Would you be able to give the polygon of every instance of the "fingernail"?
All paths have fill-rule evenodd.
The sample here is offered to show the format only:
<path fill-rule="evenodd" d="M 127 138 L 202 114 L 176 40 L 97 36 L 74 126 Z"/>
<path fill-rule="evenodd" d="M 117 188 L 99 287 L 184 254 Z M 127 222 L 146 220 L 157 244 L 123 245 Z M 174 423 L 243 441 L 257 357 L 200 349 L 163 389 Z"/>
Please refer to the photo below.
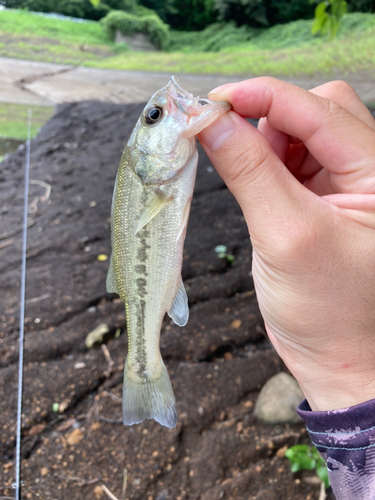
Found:
<path fill-rule="evenodd" d="M 224 84 L 220 86 L 215 88 L 208 93 L 208 97 L 211 96 L 222 93 L 224 90 L 236 84 L 234 83 L 227 83 L 229 84 Z"/>
<path fill-rule="evenodd" d="M 230 111 L 221 117 L 208 127 L 201 132 L 199 136 L 201 140 L 205 143 L 210 150 L 213 151 L 217 150 L 223 143 L 227 138 L 231 136 L 237 126 L 231 116 Z"/>

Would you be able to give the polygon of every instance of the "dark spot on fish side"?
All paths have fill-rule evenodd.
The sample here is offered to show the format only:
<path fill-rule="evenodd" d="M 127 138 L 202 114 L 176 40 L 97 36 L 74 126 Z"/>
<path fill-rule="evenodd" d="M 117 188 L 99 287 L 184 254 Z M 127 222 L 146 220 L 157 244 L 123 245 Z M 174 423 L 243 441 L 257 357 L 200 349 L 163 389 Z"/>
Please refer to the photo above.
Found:
<path fill-rule="evenodd" d="M 142 264 L 138 264 L 140 265 L 136 265 L 134 269 L 135 269 L 136 273 L 145 275 L 147 278 L 147 270 L 146 265 Z"/>
<path fill-rule="evenodd" d="M 146 290 L 147 283 L 146 279 L 142 278 L 138 278 L 136 281 L 137 287 L 137 291 L 140 297 L 143 298 L 147 295 L 147 288 Z"/>

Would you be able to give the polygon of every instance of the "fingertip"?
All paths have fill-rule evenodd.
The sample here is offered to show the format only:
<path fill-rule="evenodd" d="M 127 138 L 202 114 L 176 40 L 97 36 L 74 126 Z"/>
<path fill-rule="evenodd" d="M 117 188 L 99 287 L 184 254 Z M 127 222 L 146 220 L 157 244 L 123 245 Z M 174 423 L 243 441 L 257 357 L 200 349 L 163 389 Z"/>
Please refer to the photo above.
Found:
<path fill-rule="evenodd" d="M 233 82 L 231 83 L 225 84 L 215 88 L 208 93 L 208 98 L 214 100 L 229 100 L 224 96 L 229 96 L 230 94 L 230 89 L 238 84 L 237 82 Z"/>

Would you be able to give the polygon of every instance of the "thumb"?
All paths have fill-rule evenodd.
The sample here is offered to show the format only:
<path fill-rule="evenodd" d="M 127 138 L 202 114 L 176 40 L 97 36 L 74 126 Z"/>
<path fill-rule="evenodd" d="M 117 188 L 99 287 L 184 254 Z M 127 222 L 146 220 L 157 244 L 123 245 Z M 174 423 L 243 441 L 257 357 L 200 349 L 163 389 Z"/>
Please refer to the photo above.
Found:
<path fill-rule="evenodd" d="M 254 127 L 243 118 L 233 111 L 229 111 L 208 127 L 203 130 L 198 136 L 199 140 L 216 169 L 240 205 L 246 219 L 254 246 L 258 243 L 264 243 L 272 237 L 272 233 L 280 237 L 284 227 L 284 237 L 291 238 L 291 224 L 298 219 L 298 226 L 305 223 L 307 214 L 306 205 L 311 202 L 311 197 L 318 198 L 296 180 L 274 152 L 265 137 Z"/>

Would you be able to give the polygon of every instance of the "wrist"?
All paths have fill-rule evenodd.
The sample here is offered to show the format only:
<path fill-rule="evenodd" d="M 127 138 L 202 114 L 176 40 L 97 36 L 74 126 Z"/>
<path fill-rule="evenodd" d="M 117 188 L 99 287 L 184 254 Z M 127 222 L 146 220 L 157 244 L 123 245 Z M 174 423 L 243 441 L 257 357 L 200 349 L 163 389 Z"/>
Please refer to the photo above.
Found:
<path fill-rule="evenodd" d="M 298 382 L 305 397 L 313 411 L 323 411 L 338 410 L 354 406 L 375 399 L 375 368 L 370 372 L 359 372 L 342 370 L 338 372 L 325 371 L 320 366 L 312 367 L 308 370 L 302 373 L 291 366 L 289 368 Z"/>

